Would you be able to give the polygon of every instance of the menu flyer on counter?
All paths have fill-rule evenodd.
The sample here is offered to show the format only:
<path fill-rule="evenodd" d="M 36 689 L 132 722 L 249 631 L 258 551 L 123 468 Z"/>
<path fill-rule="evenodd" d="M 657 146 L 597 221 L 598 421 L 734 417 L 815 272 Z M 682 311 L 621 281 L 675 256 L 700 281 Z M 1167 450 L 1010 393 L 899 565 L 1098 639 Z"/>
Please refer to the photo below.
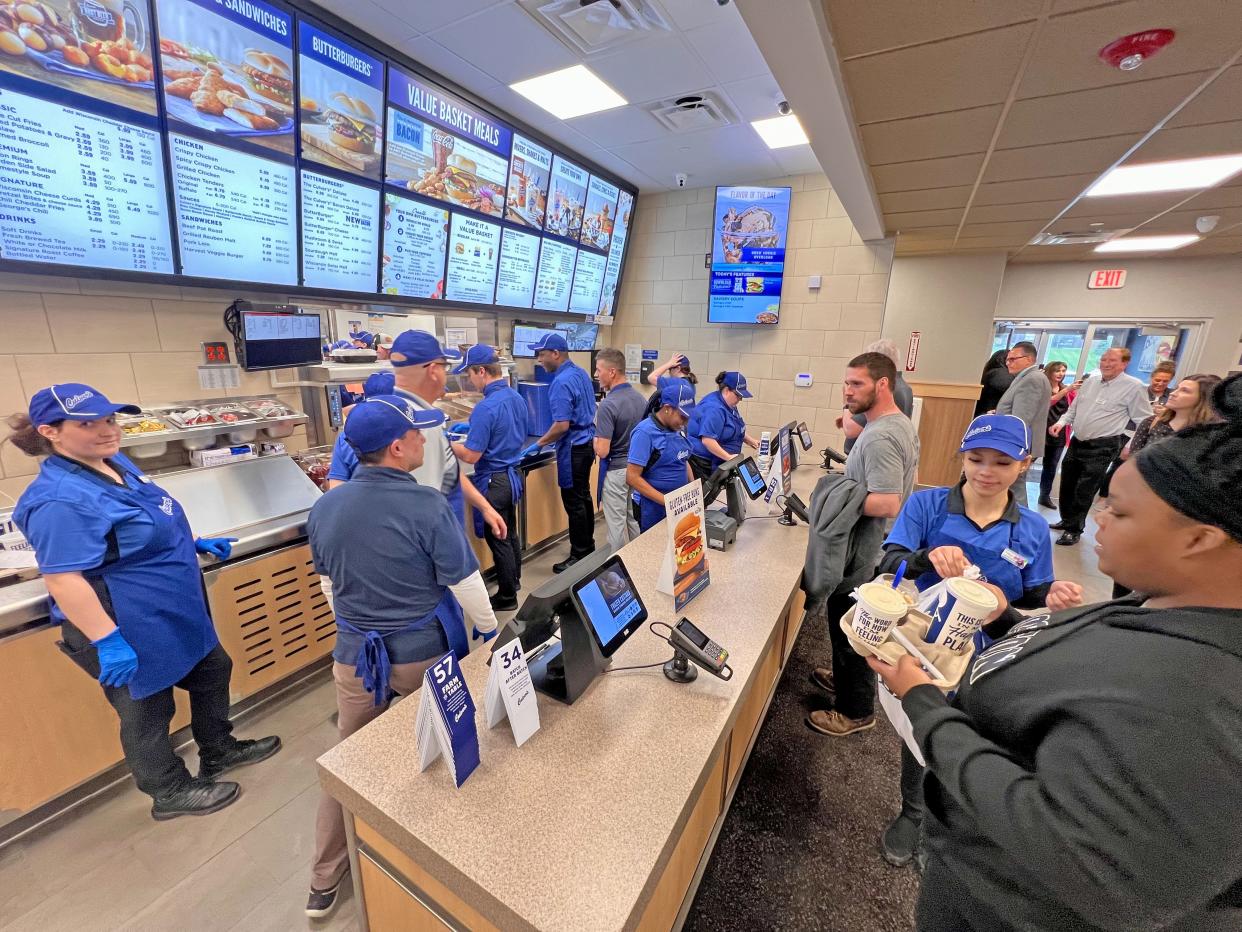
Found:
<path fill-rule="evenodd" d="M 376 288 L 376 260 L 379 249 L 378 217 L 380 192 L 372 188 L 304 170 L 301 174 L 302 192 L 302 284 L 312 287 L 361 292 L 374 292 Z"/>
<path fill-rule="evenodd" d="M 164 101 L 171 124 L 180 123 L 217 137 L 221 143 L 241 139 L 294 156 L 293 18 L 288 12 L 258 0 L 157 0 Z"/>
<path fill-rule="evenodd" d="M 592 176 L 588 188 L 585 211 L 580 237 L 581 244 L 608 251 L 616 219 L 618 188 L 600 178 Z"/>
<path fill-rule="evenodd" d="M 657 591 L 674 596 L 674 610 L 679 612 L 711 583 L 706 550 L 706 535 L 702 483 L 696 480 L 665 495 L 667 542 L 665 559 L 657 583 Z"/>
<path fill-rule="evenodd" d="M 449 230 L 449 211 L 387 193 L 385 199 L 381 289 L 383 293 L 432 299 L 444 299 L 444 269 Z"/>
<path fill-rule="evenodd" d="M 502 235 L 495 301 L 497 305 L 526 308 L 531 308 L 537 273 L 540 244 L 540 236 L 506 228 Z"/>
<path fill-rule="evenodd" d="M 419 759 L 419 771 L 423 772 L 443 754 L 453 774 L 456 786 L 460 788 L 480 762 L 479 745 L 475 719 L 476 708 L 462 677 L 455 654 L 448 652 L 425 672 L 416 721 L 416 736 Z"/>
<path fill-rule="evenodd" d="M 488 729 L 493 728 L 506 718 L 509 720 L 517 747 L 522 745 L 541 727 L 535 692 L 520 640 L 516 638 L 493 651 L 485 694 L 485 713 Z"/>
<path fill-rule="evenodd" d="M 334 34 L 323 30 L 303 19 L 299 23 L 299 109 L 302 158 L 361 175 L 377 181 L 381 180 L 382 133 L 380 125 L 384 104 L 384 63 Z"/>
<path fill-rule="evenodd" d="M 569 311 L 576 313 L 594 314 L 599 305 L 602 283 L 607 261 L 605 257 L 583 250 L 579 250 L 570 298 Z"/>
<path fill-rule="evenodd" d="M 545 230 L 550 233 L 576 240 L 582 224 L 589 175 L 586 170 L 557 155 L 553 160 L 552 177 L 545 223 Z"/>
<path fill-rule="evenodd" d="M 493 303 L 495 292 L 498 254 L 500 250 L 501 229 L 499 225 L 454 212 L 452 216 L 445 294 L 447 300 L 475 303 Z"/>
<path fill-rule="evenodd" d="M 791 190 L 785 187 L 734 186 L 717 188 L 716 196 L 708 316 L 709 322 L 777 324 L 783 279 Z"/>
<path fill-rule="evenodd" d="M 549 150 L 515 134 L 513 138 L 513 150 L 510 164 L 508 190 L 506 200 L 505 219 L 517 223 L 538 229 L 542 227 L 547 203 L 552 154 Z"/>
<path fill-rule="evenodd" d="M 577 251 L 575 247 L 545 238 L 542 243 L 535 289 L 534 309 L 549 311 L 567 311 L 569 302 Z"/>
<path fill-rule="evenodd" d="M 155 131 L 104 118 L 0 88 L 0 257 L 13 260 L 89 266 L 139 272 L 174 273 L 174 268 L 161 141 Z"/>
<path fill-rule="evenodd" d="M 292 166 L 170 133 L 174 185 L 183 272 L 188 275 L 229 280 L 284 284 L 297 284 L 296 181 Z"/>

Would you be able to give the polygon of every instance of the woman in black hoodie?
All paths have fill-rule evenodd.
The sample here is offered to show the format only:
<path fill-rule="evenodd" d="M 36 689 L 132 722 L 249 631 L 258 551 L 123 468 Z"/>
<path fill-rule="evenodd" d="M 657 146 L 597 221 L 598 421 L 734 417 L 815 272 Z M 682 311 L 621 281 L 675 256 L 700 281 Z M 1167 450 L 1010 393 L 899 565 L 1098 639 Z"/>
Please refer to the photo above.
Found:
<path fill-rule="evenodd" d="M 1181 431 L 1178 442 L 1149 446 L 1118 470 L 1097 536 L 1100 571 L 1145 594 L 1019 621 L 1006 636 L 976 658 L 951 703 L 909 657 L 896 666 L 868 661 L 902 702 L 929 767 L 924 785 L 929 854 L 917 915 L 920 932 L 1107 929 L 1194 932 L 1242 929 L 1242 510 L 1236 497 L 1242 485 L 1242 375 L 1218 385 L 1212 400 L 1226 421 Z"/>

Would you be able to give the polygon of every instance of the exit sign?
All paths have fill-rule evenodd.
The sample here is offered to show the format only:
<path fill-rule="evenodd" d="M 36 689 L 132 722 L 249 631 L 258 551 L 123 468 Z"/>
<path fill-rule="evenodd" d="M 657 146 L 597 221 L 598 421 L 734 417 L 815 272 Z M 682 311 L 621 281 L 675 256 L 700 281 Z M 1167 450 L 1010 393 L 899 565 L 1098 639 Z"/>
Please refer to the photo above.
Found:
<path fill-rule="evenodd" d="M 1095 270 L 1090 273 L 1088 284 L 1088 289 L 1118 289 L 1124 286 L 1126 275 L 1126 269 L 1104 269 L 1102 270 Z"/>

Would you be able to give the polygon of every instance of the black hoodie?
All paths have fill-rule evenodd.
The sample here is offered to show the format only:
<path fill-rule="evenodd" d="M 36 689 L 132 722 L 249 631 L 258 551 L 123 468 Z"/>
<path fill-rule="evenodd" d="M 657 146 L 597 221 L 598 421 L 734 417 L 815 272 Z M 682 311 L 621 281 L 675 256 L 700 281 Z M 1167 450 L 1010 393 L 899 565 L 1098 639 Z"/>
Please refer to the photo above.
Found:
<path fill-rule="evenodd" d="M 910 690 L 903 703 L 929 768 L 925 781 L 928 844 L 933 861 L 921 895 L 952 903 L 974 930 L 1205 930 L 1242 929 L 1242 612 L 1222 609 L 1145 609 L 1134 598 L 1028 619 L 975 659 L 952 705 L 931 685 Z"/>

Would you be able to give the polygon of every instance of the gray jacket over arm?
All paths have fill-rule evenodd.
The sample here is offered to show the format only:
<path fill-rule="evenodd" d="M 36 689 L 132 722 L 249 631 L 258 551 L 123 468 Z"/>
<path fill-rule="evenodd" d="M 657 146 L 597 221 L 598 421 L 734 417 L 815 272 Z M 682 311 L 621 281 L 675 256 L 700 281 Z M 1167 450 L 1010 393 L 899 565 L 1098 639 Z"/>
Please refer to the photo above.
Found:
<path fill-rule="evenodd" d="M 1051 400 L 1051 386 L 1046 376 L 1037 366 L 1032 366 L 1017 375 L 997 404 L 997 414 L 1009 414 L 1024 420 L 1031 432 L 1031 455 L 1038 458 L 1044 454 L 1047 431 L 1047 421 Z"/>

